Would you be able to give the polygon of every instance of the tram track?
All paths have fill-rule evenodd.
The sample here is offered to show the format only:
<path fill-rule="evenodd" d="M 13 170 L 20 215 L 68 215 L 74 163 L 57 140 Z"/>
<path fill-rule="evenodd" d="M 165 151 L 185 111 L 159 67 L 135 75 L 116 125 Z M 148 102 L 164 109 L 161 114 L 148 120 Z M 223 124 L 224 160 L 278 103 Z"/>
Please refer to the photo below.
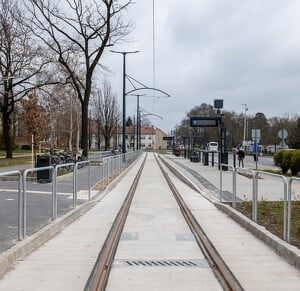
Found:
<path fill-rule="evenodd" d="M 140 176 L 141 176 L 147 157 L 146 155 L 138 172 L 132 184 L 121 208 L 114 222 L 96 262 L 89 278 L 85 287 L 85 290 L 104 290 L 108 279 L 110 270 L 113 262 L 115 253 L 117 249 L 120 238 L 129 210 Z"/>
<path fill-rule="evenodd" d="M 193 215 L 186 203 L 185 203 L 177 189 L 166 172 L 158 161 L 156 156 L 156 159 L 163 174 L 178 204 L 182 213 L 194 236 L 201 250 L 205 256 L 215 275 L 224 289 L 225 290 L 244 290 L 237 279 L 226 264 L 206 234 Z"/>
<path fill-rule="evenodd" d="M 222 286 L 223 290 L 244 290 L 237 279 L 223 260 L 193 215 L 168 175 L 162 164 L 162 160 L 158 160 L 157 156 L 154 157 L 159 167 L 180 208 L 181 212 L 191 231 L 194 236 L 197 243 L 220 285 Z M 147 154 L 139 170 L 119 212 L 115 219 L 112 227 L 97 260 L 92 272 L 86 285 L 85 290 L 105 290 L 106 286 L 117 249 L 123 228 L 125 224 L 134 195 L 145 165 L 147 157 Z"/>

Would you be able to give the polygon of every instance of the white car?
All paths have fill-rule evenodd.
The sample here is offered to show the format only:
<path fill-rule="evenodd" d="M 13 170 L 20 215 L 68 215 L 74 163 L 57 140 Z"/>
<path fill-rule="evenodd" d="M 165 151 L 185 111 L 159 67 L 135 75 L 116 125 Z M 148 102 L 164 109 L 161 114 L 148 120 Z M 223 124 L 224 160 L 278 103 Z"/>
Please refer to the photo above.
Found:
<path fill-rule="evenodd" d="M 208 151 L 213 152 L 218 152 L 218 142 L 209 142 L 208 145 Z"/>

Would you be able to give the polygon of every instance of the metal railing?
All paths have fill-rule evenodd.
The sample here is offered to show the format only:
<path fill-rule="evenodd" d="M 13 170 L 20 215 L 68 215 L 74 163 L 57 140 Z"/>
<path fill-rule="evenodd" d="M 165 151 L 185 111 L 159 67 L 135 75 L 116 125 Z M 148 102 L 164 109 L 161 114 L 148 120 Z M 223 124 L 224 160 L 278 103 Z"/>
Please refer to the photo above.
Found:
<path fill-rule="evenodd" d="M 276 174 L 255 170 L 244 168 L 235 167 L 227 164 L 221 164 L 220 175 L 220 185 L 219 198 L 220 202 L 223 202 L 223 173 L 222 166 L 225 166 L 232 170 L 232 195 L 233 193 L 232 207 L 236 208 L 236 197 L 237 181 L 236 177 L 237 171 L 250 174 L 252 177 L 252 220 L 257 223 L 257 219 L 258 197 L 259 193 L 258 180 L 264 176 L 271 177 L 282 181 L 283 189 L 283 239 L 288 242 L 290 242 L 291 224 L 291 201 L 292 185 L 293 181 L 300 181 L 300 178 L 288 178 L 282 175 Z"/>
<path fill-rule="evenodd" d="M 293 182 L 295 181 L 300 182 L 300 178 L 294 177 L 290 177 L 288 180 L 288 185 L 287 204 L 287 212 L 288 210 L 287 217 L 287 241 L 290 242 L 291 224 L 291 219 L 292 211 L 291 202 L 292 198 Z"/>
<path fill-rule="evenodd" d="M 22 186 L 22 175 L 21 171 L 8 171 L 10 172 L 6 172 L 0 173 L 0 177 L 5 177 L 15 175 L 17 175 L 18 179 L 17 182 L 18 180 L 18 239 L 21 240 L 22 238 L 22 201 L 23 197 Z"/>
<path fill-rule="evenodd" d="M 49 171 L 49 180 L 47 184 L 51 187 L 51 196 L 50 217 L 53 221 L 57 218 L 58 204 L 58 187 L 60 178 L 57 173 L 61 169 L 71 168 L 73 171 L 69 173 L 73 175 L 70 184 L 72 187 L 72 206 L 74 209 L 77 205 L 77 200 L 79 177 L 84 174 L 78 170 L 84 166 L 88 165 L 87 172 L 87 179 L 84 179 L 85 184 L 87 181 L 87 200 L 91 201 L 92 176 L 94 176 L 94 185 L 95 185 L 102 181 L 102 190 L 105 186 L 105 182 L 108 184 L 125 169 L 125 167 L 134 161 L 143 151 L 137 151 L 124 154 L 108 156 L 110 157 L 93 156 L 88 160 L 65 164 L 53 165 L 42 167 L 26 169 L 24 172 L 20 171 L 12 171 L 0 173 L 0 177 L 13 176 L 17 176 L 16 180 L 18 184 L 18 240 L 21 240 L 25 238 L 27 234 L 27 228 L 28 224 L 27 217 L 28 205 L 27 198 L 29 190 L 28 185 L 29 173 L 36 173 L 36 177 L 39 171 Z M 97 160 L 97 166 L 94 167 L 92 172 L 92 163 Z M 42 192 L 42 190 L 38 190 L 37 193 Z"/>

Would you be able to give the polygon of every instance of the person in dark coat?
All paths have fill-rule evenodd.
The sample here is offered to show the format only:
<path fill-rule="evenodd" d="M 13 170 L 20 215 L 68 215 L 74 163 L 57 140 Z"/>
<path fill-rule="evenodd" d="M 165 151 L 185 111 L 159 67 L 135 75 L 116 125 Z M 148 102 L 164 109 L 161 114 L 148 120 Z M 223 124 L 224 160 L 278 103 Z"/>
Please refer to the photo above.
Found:
<path fill-rule="evenodd" d="M 245 153 L 243 148 L 239 148 L 238 152 L 237 152 L 239 164 L 239 168 L 242 164 L 242 167 L 244 167 L 244 163 Z"/>

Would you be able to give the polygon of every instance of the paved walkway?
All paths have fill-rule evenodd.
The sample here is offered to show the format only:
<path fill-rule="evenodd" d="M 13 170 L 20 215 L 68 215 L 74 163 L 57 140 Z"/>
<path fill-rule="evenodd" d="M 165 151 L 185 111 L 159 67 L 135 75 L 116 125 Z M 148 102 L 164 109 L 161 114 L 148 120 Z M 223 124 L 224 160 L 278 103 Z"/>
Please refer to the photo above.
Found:
<path fill-rule="evenodd" d="M 212 196 L 218 201 L 220 196 L 219 190 L 220 188 L 220 172 L 217 167 L 216 162 L 214 167 L 210 165 L 205 167 L 202 162 L 196 163 L 192 163 L 189 159 L 185 159 L 182 157 L 177 157 L 173 155 L 166 155 L 167 159 L 173 162 L 174 165 L 181 166 L 181 170 L 205 192 Z M 258 200 L 279 201 L 284 199 L 284 185 L 282 177 L 261 172 L 259 175 L 258 184 Z M 248 201 L 253 200 L 253 194 L 251 174 L 251 170 L 255 169 L 256 164 L 252 159 L 248 159 L 245 169 L 240 169 L 239 172 L 244 173 L 244 175 L 238 174 L 236 182 L 236 191 L 238 199 Z M 233 183 L 232 171 L 222 171 L 222 179 L 223 201 L 228 202 L 232 201 Z M 300 200 L 300 181 L 295 181 L 292 185 L 292 200 Z M 278 170 L 277 166 L 259 163 L 258 166 L 258 170 L 265 169 Z M 229 158 L 229 164 L 231 164 L 231 160 Z"/>

